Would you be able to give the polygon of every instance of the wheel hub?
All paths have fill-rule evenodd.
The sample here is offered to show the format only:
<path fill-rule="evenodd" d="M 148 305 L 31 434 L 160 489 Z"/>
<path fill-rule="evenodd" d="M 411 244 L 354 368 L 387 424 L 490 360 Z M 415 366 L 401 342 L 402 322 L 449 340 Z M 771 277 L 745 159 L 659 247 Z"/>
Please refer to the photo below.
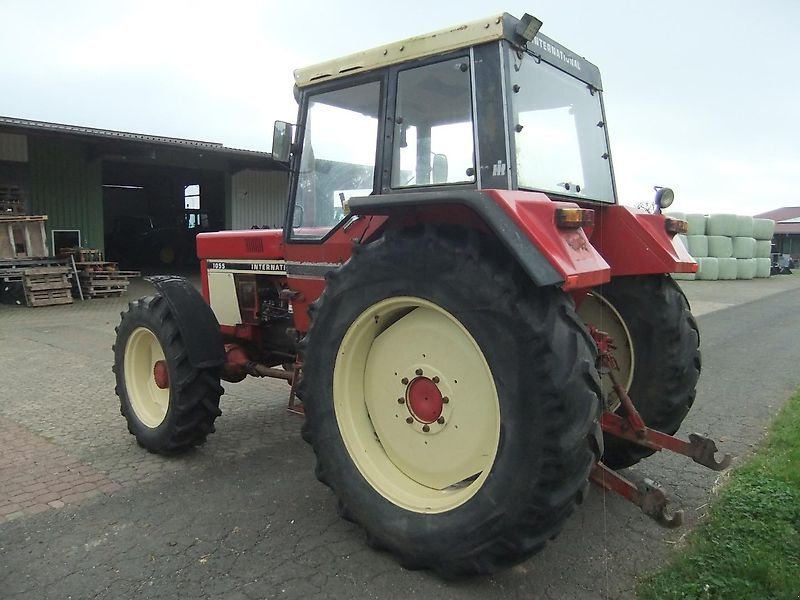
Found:
<path fill-rule="evenodd" d="M 421 376 L 411 381 L 408 385 L 406 393 L 407 406 L 412 417 L 421 423 L 426 424 L 430 424 L 437 421 L 441 417 L 443 406 L 443 397 L 436 383 L 427 377 Z"/>
<path fill-rule="evenodd" d="M 165 360 L 158 360 L 154 363 L 153 370 L 153 375 L 156 386 L 160 389 L 167 389 L 169 386 L 169 376 Z"/>

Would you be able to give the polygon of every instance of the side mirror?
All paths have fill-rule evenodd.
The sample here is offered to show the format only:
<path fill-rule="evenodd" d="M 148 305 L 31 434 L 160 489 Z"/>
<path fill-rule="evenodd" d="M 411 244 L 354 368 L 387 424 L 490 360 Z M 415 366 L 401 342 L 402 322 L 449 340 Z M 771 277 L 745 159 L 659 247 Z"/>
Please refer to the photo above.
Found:
<path fill-rule="evenodd" d="M 433 154 L 432 165 L 432 184 L 443 184 L 448 182 L 448 160 L 446 155 L 442 154 Z"/>
<path fill-rule="evenodd" d="M 275 121 L 273 130 L 272 153 L 274 159 L 283 162 L 288 162 L 291 150 L 294 134 L 294 125 L 281 121 Z"/>

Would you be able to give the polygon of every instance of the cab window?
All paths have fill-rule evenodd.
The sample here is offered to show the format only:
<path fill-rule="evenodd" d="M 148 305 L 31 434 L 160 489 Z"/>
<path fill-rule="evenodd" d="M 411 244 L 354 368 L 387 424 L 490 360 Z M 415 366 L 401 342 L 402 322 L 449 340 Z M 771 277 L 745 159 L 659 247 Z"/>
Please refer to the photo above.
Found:
<path fill-rule="evenodd" d="M 303 145 L 292 217 L 292 237 L 320 239 L 344 218 L 344 204 L 352 196 L 365 196 L 373 192 L 374 183 L 381 84 L 377 81 L 310 96 L 303 138 Z"/>
<path fill-rule="evenodd" d="M 475 182 L 473 128 L 470 66 L 468 57 L 463 57 L 401 71 L 398 75 L 391 186 L 396 188 L 465 183 Z"/>

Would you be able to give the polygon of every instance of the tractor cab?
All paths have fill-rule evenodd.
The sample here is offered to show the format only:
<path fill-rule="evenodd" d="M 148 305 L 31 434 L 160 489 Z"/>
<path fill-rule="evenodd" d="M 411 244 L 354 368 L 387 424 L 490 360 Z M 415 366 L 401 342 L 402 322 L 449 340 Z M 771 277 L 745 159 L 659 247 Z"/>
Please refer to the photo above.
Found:
<path fill-rule="evenodd" d="M 520 20 L 504 14 L 295 71 L 300 111 L 294 143 L 289 145 L 289 124 L 277 123 L 275 155 L 288 160 L 291 148 L 292 180 L 288 239 L 304 240 L 322 238 L 346 218 L 350 197 L 403 194 L 411 192 L 496 189 L 538 191 L 561 200 L 614 204 L 616 200 L 598 68 L 537 31 L 541 23 L 527 14 Z"/>

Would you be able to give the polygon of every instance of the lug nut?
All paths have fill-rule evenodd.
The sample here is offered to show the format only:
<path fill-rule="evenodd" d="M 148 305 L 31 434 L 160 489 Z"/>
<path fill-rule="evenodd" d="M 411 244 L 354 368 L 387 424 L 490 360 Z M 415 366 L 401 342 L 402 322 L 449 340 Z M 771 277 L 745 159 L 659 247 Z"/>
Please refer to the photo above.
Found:
<path fill-rule="evenodd" d="M 442 403 L 444 404 L 448 404 L 450 400 L 449 399 L 449 398 L 445 396 L 443 397 L 442 398 Z"/>
<path fill-rule="evenodd" d="M 412 424 L 413 422 L 413 418 L 409 416 L 409 417 L 406 418 L 406 422 L 409 424 Z"/>
<path fill-rule="evenodd" d="M 401 397 L 397 399 L 398 404 L 403 404 L 405 403 L 405 399 Z"/>
<path fill-rule="evenodd" d="M 423 370 L 421 369 L 416 369 L 415 373 L 416 373 L 417 376 L 422 376 L 423 374 Z"/>
<path fill-rule="evenodd" d="M 429 425 L 425 424 L 427 425 L 423 425 L 422 430 L 427 433 L 428 431 L 429 433 L 430 429 Z"/>
<path fill-rule="evenodd" d="M 409 382 L 409 380 L 405 377 L 401 379 L 401 383 L 404 385 L 407 385 Z"/>
<path fill-rule="evenodd" d="M 437 419 L 437 423 L 441 425 L 445 423 L 445 421 L 444 417 L 441 416 Z"/>
<path fill-rule="evenodd" d="M 432 378 L 432 382 L 436 384 L 438 384 L 440 380 L 441 379 L 437 376 L 435 376 Z"/>

